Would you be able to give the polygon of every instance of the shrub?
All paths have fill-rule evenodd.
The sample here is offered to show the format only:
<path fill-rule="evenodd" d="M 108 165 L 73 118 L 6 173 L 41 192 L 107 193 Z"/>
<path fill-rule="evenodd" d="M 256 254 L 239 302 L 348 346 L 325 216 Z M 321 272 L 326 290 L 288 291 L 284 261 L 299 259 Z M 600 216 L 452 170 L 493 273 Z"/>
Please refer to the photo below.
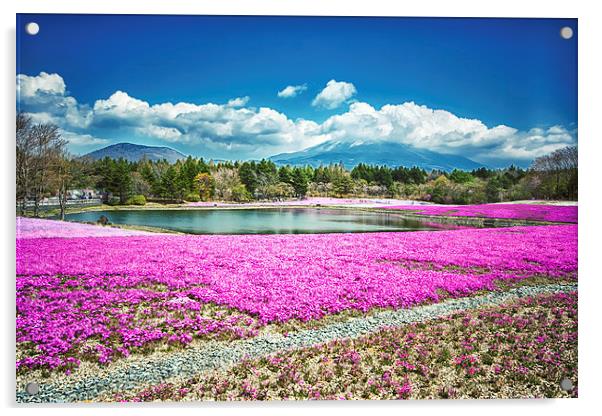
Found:
<path fill-rule="evenodd" d="M 232 200 L 236 201 L 237 202 L 247 202 L 251 200 L 252 198 L 251 194 L 248 192 L 244 184 L 237 184 L 239 185 L 235 185 L 232 189 Z"/>
<path fill-rule="evenodd" d="M 119 197 L 111 197 L 107 202 L 107 204 L 111 206 L 118 205 L 120 204 L 120 200 Z"/>
<path fill-rule="evenodd" d="M 200 201 L 200 197 L 198 194 L 194 193 L 190 193 L 185 196 L 184 200 L 188 202 L 198 202 Z"/>
<path fill-rule="evenodd" d="M 128 199 L 126 202 L 126 205 L 137 205 L 142 206 L 146 204 L 146 199 L 144 195 L 134 195 Z"/>

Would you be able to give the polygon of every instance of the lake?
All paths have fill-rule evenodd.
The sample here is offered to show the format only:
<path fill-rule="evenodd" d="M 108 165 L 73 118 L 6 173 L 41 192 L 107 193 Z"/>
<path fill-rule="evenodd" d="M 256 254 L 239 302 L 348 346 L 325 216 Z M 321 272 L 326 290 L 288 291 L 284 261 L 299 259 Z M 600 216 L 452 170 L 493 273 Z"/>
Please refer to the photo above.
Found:
<path fill-rule="evenodd" d="M 455 228 L 454 226 L 429 223 L 412 219 L 407 219 L 394 214 L 347 210 L 306 208 L 266 208 L 262 209 L 211 209 L 179 210 L 134 210 L 112 211 L 91 211 L 66 215 L 66 220 L 84 222 L 96 222 L 102 214 L 115 224 L 155 227 L 193 234 L 285 234 L 401 231 L 436 230 Z"/>

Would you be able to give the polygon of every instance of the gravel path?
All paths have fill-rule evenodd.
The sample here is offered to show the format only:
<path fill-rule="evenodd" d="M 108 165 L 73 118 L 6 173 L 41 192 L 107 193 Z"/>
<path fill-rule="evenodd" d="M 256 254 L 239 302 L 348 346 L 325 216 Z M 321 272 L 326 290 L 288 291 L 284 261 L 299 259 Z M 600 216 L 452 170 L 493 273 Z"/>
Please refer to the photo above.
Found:
<path fill-rule="evenodd" d="M 504 292 L 493 292 L 482 296 L 453 299 L 436 304 L 392 311 L 383 311 L 368 317 L 352 318 L 346 321 L 327 325 L 321 328 L 290 333 L 286 337 L 281 335 L 262 335 L 252 339 L 229 342 L 214 342 L 199 348 L 191 348 L 170 354 L 167 358 L 163 357 L 142 360 L 99 377 L 89 377 L 62 384 L 47 384 L 41 383 L 39 393 L 31 396 L 24 391 L 24 386 L 17 386 L 16 401 L 24 403 L 73 402 L 91 400 L 102 394 L 106 394 L 135 388 L 140 385 L 157 384 L 174 377 L 187 377 L 210 370 L 227 368 L 246 358 L 258 358 L 290 349 L 302 348 L 343 338 L 356 338 L 389 327 L 438 318 L 457 312 L 484 306 L 496 306 L 519 298 L 540 294 L 576 291 L 577 283 L 561 285 L 560 284 L 520 287 Z"/>

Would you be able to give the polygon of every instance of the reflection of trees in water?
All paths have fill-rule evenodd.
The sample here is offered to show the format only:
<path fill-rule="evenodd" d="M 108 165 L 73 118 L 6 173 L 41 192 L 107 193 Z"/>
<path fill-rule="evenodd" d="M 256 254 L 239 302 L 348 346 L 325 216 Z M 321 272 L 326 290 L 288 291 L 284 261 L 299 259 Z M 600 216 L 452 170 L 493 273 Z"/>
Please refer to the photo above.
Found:
<path fill-rule="evenodd" d="M 245 234 L 276 233 L 281 234 L 338 232 L 436 230 L 453 226 L 406 218 L 394 215 L 364 212 L 353 212 L 329 209 L 306 209 L 300 208 L 280 209 L 260 209 L 226 210 L 213 209 L 201 210 L 158 210 L 100 211 L 68 215 L 68 219 L 79 221 L 97 221 L 100 215 L 107 216 L 113 223 L 160 228 L 195 234 Z"/>

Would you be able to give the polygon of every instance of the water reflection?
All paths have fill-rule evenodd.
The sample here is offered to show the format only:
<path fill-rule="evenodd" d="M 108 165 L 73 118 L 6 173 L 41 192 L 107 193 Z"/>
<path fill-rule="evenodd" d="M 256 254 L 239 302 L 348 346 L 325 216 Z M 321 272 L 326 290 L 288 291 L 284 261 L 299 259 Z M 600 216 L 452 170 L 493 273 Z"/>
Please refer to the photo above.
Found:
<path fill-rule="evenodd" d="M 434 230 L 456 228 L 451 225 L 436 224 L 410 219 L 406 219 L 394 214 L 385 214 L 362 211 L 306 208 L 273 208 L 268 209 L 214 209 L 180 210 L 141 210 L 84 212 L 66 215 L 67 220 L 86 222 L 96 222 L 102 214 L 112 223 L 155 227 L 193 234 L 284 234 L 400 231 Z"/>

